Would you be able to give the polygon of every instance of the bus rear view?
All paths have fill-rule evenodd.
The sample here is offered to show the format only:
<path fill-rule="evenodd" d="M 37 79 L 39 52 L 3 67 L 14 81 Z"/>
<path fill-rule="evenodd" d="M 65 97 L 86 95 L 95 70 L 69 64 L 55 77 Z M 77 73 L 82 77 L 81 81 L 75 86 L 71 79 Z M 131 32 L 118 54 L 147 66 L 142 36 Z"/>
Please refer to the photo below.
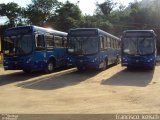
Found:
<path fill-rule="evenodd" d="M 155 68 L 156 52 L 156 36 L 153 30 L 128 30 L 123 32 L 122 41 L 122 58 L 121 62 L 122 66 L 127 66 L 127 68 L 139 67 L 143 67 L 154 70 L 153 69 Z"/>

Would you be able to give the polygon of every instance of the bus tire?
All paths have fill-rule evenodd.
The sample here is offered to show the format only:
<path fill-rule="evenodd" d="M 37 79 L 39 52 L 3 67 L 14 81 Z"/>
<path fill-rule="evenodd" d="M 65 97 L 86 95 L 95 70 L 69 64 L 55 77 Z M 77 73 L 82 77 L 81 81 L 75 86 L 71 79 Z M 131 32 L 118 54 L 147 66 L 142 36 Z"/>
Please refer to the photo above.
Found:
<path fill-rule="evenodd" d="M 132 70 L 133 68 L 131 66 L 127 66 L 127 70 Z"/>
<path fill-rule="evenodd" d="M 105 70 L 107 69 L 108 65 L 108 64 L 107 60 L 103 60 L 103 66 L 100 70 L 104 71 Z"/>
<path fill-rule="evenodd" d="M 31 70 L 29 70 L 23 69 L 23 72 L 27 73 L 31 73 Z"/>
<path fill-rule="evenodd" d="M 155 65 L 151 67 L 150 66 L 149 70 L 155 70 Z"/>
<path fill-rule="evenodd" d="M 53 60 L 49 60 L 47 63 L 47 65 L 45 69 L 45 73 L 52 73 L 54 71 L 55 67 L 54 61 Z"/>
<path fill-rule="evenodd" d="M 83 67 L 77 67 L 78 71 L 84 71 L 86 69 Z"/>
<path fill-rule="evenodd" d="M 118 65 L 120 62 L 120 60 L 118 56 L 117 56 L 115 64 Z"/>

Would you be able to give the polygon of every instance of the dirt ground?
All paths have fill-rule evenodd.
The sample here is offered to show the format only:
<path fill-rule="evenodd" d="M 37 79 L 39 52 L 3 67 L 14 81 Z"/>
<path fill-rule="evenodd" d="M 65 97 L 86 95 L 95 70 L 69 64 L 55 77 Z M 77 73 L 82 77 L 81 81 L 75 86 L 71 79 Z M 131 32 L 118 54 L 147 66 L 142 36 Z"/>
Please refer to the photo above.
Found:
<path fill-rule="evenodd" d="M 142 113 L 160 113 L 160 66 L 156 66 L 155 71 L 141 70 L 133 70 L 129 71 L 124 67 L 117 65 L 110 68 L 106 70 L 101 72 L 95 71 L 90 71 L 78 72 L 76 68 L 69 69 L 55 72 L 51 74 L 44 74 L 39 72 L 28 74 L 21 71 L 5 71 L 0 67 L 0 113 L 13 113 L 42 114 L 40 113 L 46 114 L 67 113 L 73 114 L 80 113 L 84 114 L 93 113 Z"/>

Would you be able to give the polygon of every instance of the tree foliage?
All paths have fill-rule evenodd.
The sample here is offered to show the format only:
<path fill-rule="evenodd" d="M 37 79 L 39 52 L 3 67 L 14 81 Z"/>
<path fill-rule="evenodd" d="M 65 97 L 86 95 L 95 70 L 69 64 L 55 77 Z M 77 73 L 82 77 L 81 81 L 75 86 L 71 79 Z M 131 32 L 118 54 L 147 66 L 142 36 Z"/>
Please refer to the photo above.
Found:
<path fill-rule="evenodd" d="M 20 17 L 22 14 L 22 9 L 17 3 L 11 2 L 10 3 L 4 4 L 0 4 L 0 16 L 5 16 L 9 19 L 9 23 L 12 24 L 14 24 L 15 21 L 20 21 Z"/>
<path fill-rule="evenodd" d="M 98 8 L 99 8 L 101 13 L 106 16 L 109 16 L 114 7 L 115 7 L 116 3 L 115 3 L 111 0 L 106 0 L 106 1 L 100 4 L 97 2 L 97 4 L 96 4 Z"/>
<path fill-rule="evenodd" d="M 62 4 L 62 6 L 58 9 L 54 12 L 56 12 L 55 16 L 53 16 L 52 21 L 53 19 L 53 24 L 54 28 L 56 28 L 63 31 L 67 31 L 71 28 L 75 28 L 79 26 L 81 21 L 81 12 L 78 6 L 74 4 L 69 2 L 70 1 L 66 1 L 66 3 Z"/>
<path fill-rule="evenodd" d="M 60 3 L 56 0 L 32 0 L 32 3 L 28 5 L 25 11 L 25 14 L 24 14 L 26 18 L 28 18 L 29 23 L 32 24 L 42 26 L 52 17 Z"/>

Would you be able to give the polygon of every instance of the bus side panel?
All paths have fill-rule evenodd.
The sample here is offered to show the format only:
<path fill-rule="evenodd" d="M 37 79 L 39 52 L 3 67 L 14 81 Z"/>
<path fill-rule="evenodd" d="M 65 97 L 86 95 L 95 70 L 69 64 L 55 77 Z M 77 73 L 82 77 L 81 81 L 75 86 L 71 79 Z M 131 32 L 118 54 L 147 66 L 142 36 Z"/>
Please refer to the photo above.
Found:
<path fill-rule="evenodd" d="M 118 52 L 117 49 L 113 48 L 108 48 L 107 50 L 107 54 L 108 58 L 107 56 L 108 60 L 108 65 L 112 64 L 116 62 L 118 56 Z"/>
<path fill-rule="evenodd" d="M 35 70 L 43 70 L 45 67 L 47 62 L 46 61 L 46 52 L 45 51 L 41 52 L 43 51 L 35 51 L 34 54 L 33 60 L 34 64 L 32 69 Z"/>
<path fill-rule="evenodd" d="M 60 67 L 68 65 L 67 64 L 66 60 L 67 58 L 66 48 L 56 48 L 55 51 L 57 54 L 57 58 L 58 64 L 56 64 Z"/>
<path fill-rule="evenodd" d="M 66 66 L 67 65 L 66 60 L 67 59 L 66 48 L 56 48 L 52 51 L 47 51 L 47 60 L 52 59 L 50 58 L 54 58 L 56 60 L 55 63 L 56 61 L 56 66 L 54 67 L 59 67 Z"/>

